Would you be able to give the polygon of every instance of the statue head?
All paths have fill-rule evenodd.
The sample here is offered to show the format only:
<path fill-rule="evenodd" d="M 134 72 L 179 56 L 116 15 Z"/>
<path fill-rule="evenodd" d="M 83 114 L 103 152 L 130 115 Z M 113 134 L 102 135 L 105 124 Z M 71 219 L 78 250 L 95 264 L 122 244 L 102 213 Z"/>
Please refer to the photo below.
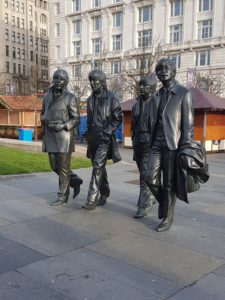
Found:
<path fill-rule="evenodd" d="M 55 89 L 62 90 L 66 87 L 69 81 L 69 77 L 67 71 L 63 69 L 58 69 L 54 72 L 53 77 L 53 81 L 55 88 Z"/>
<path fill-rule="evenodd" d="M 101 70 L 97 69 L 95 69 L 91 71 L 88 76 L 90 83 L 92 89 L 94 93 L 100 93 L 105 89 L 106 85 L 106 77 L 105 73 Z"/>
<path fill-rule="evenodd" d="M 163 58 L 158 61 L 158 62 L 155 69 L 156 73 L 157 76 L 162 83 L 163 85 L 167 85 L 169 83 L 173 81 L 176 75 L 176 67 L 172 60 L 168 58 Z"/>
<path fill-rule="evenodd" d="M 151 93 L 155 91 L 157 84 L 156 76 L 153 74 L 150 75 L 142 76 L 139 82 L 139 87 L 140 95 L 144 96 L 145 97 L 149 97 Z"/>

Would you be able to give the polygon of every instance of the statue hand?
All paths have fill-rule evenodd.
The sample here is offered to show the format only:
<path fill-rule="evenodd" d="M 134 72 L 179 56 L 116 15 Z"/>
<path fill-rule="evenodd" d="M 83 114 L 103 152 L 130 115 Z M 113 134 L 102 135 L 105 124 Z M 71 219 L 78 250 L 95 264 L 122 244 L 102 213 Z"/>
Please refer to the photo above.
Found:
<path fill-rule="evenodd" d="M 58 124 L 60 123 L 54 125 L 54 130 L 57 132 L 62 131 L 64 128 L 64 124 Z"/>

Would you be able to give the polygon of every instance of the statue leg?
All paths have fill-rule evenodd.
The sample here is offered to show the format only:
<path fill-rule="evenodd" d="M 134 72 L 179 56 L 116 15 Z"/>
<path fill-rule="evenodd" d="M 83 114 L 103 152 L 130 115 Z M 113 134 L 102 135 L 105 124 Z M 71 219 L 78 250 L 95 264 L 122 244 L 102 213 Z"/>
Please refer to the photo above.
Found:
<path fill-rule="evenodd" d="M 109 197 L 110 193 L 110 189 L 108 181 L 106 167 L 104 167 L 103 170 L 102 180 L 100 188 L 100 199 L 99 197 L 98 201 L 97 205 L 99 206 L 102 206 L 106 204 L 107 198 Z"/>
<path fill-rule="evenodd" d="M 83 182 L 82 178 L 81 178 L 76 174 L 71 171 L 70 172 L 70 188 L 71 186 L 74 190 L 73 197 L 73 199 L 79 194 L 80 190 L 80 186 Z"/>

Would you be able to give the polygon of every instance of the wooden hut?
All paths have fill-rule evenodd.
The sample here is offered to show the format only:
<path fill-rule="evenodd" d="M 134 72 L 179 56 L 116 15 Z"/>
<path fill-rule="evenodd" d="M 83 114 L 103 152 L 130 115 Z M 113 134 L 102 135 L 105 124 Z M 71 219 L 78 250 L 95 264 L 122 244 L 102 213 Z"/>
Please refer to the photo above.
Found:
<path fill-rule="evenodd" d="M 191 88 L 190 90 L 193 96 L 194 114 L 194 139 L 200 141 L 205 147 L 208 152 L 219 151 L 225 151 L 225 99 L 221 98 L 218 96 L 210 94 L 200 89 L 196 88 Z M 131 99 L 127 101 L 122 103 L 121 105 L 124 116 L 123 139 L 123 146 L 128 148 L 132 146 L 130 134 L 131 114 L 131 109 L 135 102 L 135 99 Z"/>
<path fill-rule="evenodd" d="M 36 96 L 0 96 L 0 137 L 11 138 L 18 138 L 18 128 L 25 128 L 34 130 L 37 126 L 37 137 L 41 137 L 41 133 L 40 114 L 42 106 L 42 101 L 40 97 Z"/>

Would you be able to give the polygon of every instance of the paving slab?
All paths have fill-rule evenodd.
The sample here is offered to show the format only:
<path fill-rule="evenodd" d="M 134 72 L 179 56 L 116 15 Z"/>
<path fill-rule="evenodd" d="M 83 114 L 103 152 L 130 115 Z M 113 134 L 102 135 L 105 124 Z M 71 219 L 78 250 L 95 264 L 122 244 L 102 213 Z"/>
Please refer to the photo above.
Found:
<path fill-rule="evenodd" d="M 5 273 L 9 271 L 15 270 L 15 269 L 26 265 L 35 261 L 41 260 L 46 258 L 46 256 L 40 253 L 22 245 L 18 243 L 0 236 L 0 274 Z"/>
<path fill-rule="evenodd" d="M 224 294 L 225 296 L 225 279 L 223 276 L 219 276 L 215 274 L 209 274 L 197 282 L 192 285 L 187 287 L 169 299 L 170 300 L 204 300 L 223 300 L 225 299 Z"/>
<path fill-rule="evenodd" d="M 190 249 L 155 239 L 151 237 L 147 238 L 131 232 L 120 233 L 121 234 L 111 238 L 110 240 L 106 240 L 87 246 L 87 248 L 94 251 L 117 259 L 141 268 L 144 270 L 152 272 L 181 284 L 186 285 L 198 280 L 207 273 L 211 272 L 220 266 L 224 264 L 224 260 L 213 256 L 204 254 Z"/>
<path fill-rule="evenodd" d="M 53 257 L 55 258 L 48 259 L 43 262 L 35 263 L 23 268 L 19 269 L 20 272 L 36 281 L 38 281 L 42 284 L 44 284 L 53 289 L 60 292 L 70 298 L 82 300 L 84 299 L 97 300 L 115 300 L 119 299 L 124 300 L 128 299 L 135 300 L 139 299 L 142 300 L 156 300 L 161 298 L 152 295 L 151 290 L 147 291 L 147 292 L 115 279 L 108 274 L 95 270 L 92 265 L 83 265 L 78 262 L 74 262 L 60 257 Z"/>
<path fill-rule="evenodd" d="M 91 244 L 102 239 L 99 235 L 87 232 L 78 228 L 74 228 L 60 223 L 43 217 L 44 218 L 40 218 L 0 227 L 0 231 L 3 236 L 12 240 L 16 241 L 21 244 L 31 248 L 44 254 L 50 256 L 56 255 L 70 251 L 77 248 L 83 247 L 86 245 Z"/>
<path fill-rule="evenodd" d="M 76 300 L 75 297 L 69 299 L 60 293 L 53 290 L 48 287 L 37 282 L 15 271 L 13 271 L 0 275 L 0 299 L 3 300 Z"/>

